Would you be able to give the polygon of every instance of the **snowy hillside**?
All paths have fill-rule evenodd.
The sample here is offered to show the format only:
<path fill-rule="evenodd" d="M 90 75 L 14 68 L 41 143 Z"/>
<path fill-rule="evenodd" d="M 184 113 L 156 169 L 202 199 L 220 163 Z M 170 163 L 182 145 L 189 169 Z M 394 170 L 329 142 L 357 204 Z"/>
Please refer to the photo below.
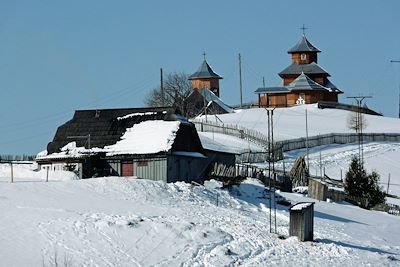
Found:
<path fill-rule="evenodd" d="M 274 110 L 273 122 L 274 124 L 274 140 L 284 140 L 298 138 L 306 136 L 306 111 L 307 109 L 308 131 L 309 136 L 314 136 L 322 134 L 337 133 L 355 133 L 348 128 L 347 121 L 351 112 L 343 110 L 333 109 L 319 109 L 315 104 L 311 104 L 286 108 L 278 108 Z M 388 180 L 390 174 L 390 180 L 389 193 L 400 196 L 400 169 L 397 164 L 400 162 L 400 143 L 380 142 L 382 143 L 364 143 L 364 152 L 365 166 L 368 172 L 375 170 L 381 177 L 381 185 L 386 191 Z M 353 156 L 358 155 L 358 143 L 353 144 L 341 145 L 336 144 L 317 147 L 310 149 L 310 171 L 312 175 L 319 175 L 325 168 L 325 173 L 332 178 L 337 179 L 344 178 L 346 172 Z M 268 131 L 267 117 L 267 111 L 262 108 L 241 110 L 236 113 L 218 115 L 218 121 L 222 121 L 225 124 L 237 125 L 258 131 L 266 135 Z M 368 115 L 364 114 L 366 125 L 364 133 L 400 133 L 400 119 Z M 287 152 L 285 156 L 286 169 L 289 169 L 297 157 L 307 154 L 305 148 L 300 150 Z M 282 161 L 277 167 L 283 169 Z M 213 116 L 208 116 L 209 121 L 213 119 Z M 220 143 L 224 139 L 220 137 Z"/>
<path fill-rule="evenodd" d="M 55 262 L 63 266 L 102 266 L 267 266 L 275 265 L 286 266 L 395 266 L 400 264 L 400 218 L 379 212 L 368 211 L 349 205 L 320 202 L 315 203 L 315 221 L 314 234 L 316 242 L 299 243 L 295 237 L 288 237 L 288 216 L 287 207 L 278 205 L 277 220 L 277 231 L 283 238 L 270 233 L 268 199 L 263 187 L 257 181 L 249 180 L 239 188 L 230 191 L 219 189 L 219 183 L 209 182 L 205 185 L 219 194 L 217 207 L 215 195 L 201 187 L 193 187 L 184 183 L 168 184 L 143 180 L 110 177 L 93 179 L 56 182 L 18 182 L 13 184 L 2 182 L 0 186 L 0 248 L 1 266 L 55 266 Z M 310 200 L 300 195 L 284 194 L 287 198 L 297 201 Z"/>

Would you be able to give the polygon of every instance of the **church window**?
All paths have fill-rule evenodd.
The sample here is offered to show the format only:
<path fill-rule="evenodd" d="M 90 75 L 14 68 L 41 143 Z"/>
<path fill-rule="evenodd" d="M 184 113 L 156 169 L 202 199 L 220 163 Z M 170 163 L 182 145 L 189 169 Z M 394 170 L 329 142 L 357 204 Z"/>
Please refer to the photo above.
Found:
<path fill-rule="evenodd" d="M 307 58 L 305 53 L 302 53 L 300 57 L 301 59 L 302 60 L 306 60 Z"/>

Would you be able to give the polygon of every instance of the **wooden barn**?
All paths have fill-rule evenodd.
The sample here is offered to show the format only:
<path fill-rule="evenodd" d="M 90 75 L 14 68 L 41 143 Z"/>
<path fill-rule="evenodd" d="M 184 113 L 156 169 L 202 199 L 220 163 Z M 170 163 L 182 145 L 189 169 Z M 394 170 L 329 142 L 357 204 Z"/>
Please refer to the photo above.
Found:
<path fill-rule="evenodd" d="M 307 104 L 316 103 L 320 101 L 334 102 L 338 102 L 338 95 L 342 93 L 328 78 L 331 75 L 318 65 L 318 55 L 321 51 L 310 43 L 303 33 L 302 38 L 287 52 L 291 55 L 292 63 L 278 74 L 282 79 L 282 85 L 273 87 L 266 87 L 258 88 L 255 92 L 258 96 L 258 103 L 259 107 L 288 107 L 301 104 Z"/>
<path fill-rule="evenodd" d="M 75 171 L 82 178 L 87 178 L 101 176 L 135 176 L 139 178 L 143 178 L 168 182 L 183 181 L 190 181 L 203 182 L 209 163 L 194 125 L 181 115 L 178 110 L 169 108 L 129 108 L 125 109 L 77 110 L 72 119 L 59 127 L 52 142 L 48 144 L 46 151 L 39 153 L 36 159 L 41 168 L 64 169 Z"/>

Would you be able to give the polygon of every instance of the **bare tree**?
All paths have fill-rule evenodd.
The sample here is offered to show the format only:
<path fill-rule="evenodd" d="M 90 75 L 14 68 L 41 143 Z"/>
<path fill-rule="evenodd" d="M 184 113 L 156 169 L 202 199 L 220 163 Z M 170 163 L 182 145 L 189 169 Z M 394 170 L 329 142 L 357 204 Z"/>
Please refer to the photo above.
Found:
<path fill-rule="evenodd" d="M 368 123 L 363 113 L 360 113 L 356 111 L 351 112 L 348 114 L 347 121 L 347 125 L 349 129 L 354 130 L 358 133 L 362 130 L 366 129 L 366 128 L 368 125 Z"/>
<path fill-rule="evenodd" d="M 177 107 L 184 111 L 184 101 L 191 92 L 192 88 L 191 83 L 188 79 L 188 75 L 184 73 L 169 73 L 163 83 L 164 95 L 164 106 Z M 157 107 L 162 105 L 162 96 L 160 86 L 150 91 L 145 100 L 145 104 L 151 107 Z"/>

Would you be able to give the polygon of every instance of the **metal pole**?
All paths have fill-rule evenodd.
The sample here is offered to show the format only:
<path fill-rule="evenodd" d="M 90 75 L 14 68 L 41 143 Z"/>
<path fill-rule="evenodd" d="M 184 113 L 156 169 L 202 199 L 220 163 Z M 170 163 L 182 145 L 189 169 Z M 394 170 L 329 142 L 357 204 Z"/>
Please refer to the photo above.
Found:
<path fill-rule="evenodd" d="M 239 52 L 239 74 L 240 90 L 240 108 L 244 107 L 243 106 L 242 91 L 242 77 L 241 62 L 241 55 Z"/>
<path fill-rule="evenodd" d="M 308 135 L 308 118 L 307 109 L 305 110 L 306 128 L 306 145 L 307 161 L 307 165 L 308 169 L 310 169 L 309 162 L 309 150 Z"/>
<path fill-rule="evenodd" d="M 269 188 L 269 206 L 270 210 L 269 214 L 270 224 L 270 233 L 272 233 L 272 196 L 271 177 L 271 151 L 270 132 L 270 113 L 268 109 L 267 108 L 268 124 L 268 170 Z"/>
<path fill-rule="evenodd" d="M 389 195 L 389 191 L 390 181 L 390 176 L 391 176 L 389 172 L 388 179 L 387 191 L 387 195 Z"/>

